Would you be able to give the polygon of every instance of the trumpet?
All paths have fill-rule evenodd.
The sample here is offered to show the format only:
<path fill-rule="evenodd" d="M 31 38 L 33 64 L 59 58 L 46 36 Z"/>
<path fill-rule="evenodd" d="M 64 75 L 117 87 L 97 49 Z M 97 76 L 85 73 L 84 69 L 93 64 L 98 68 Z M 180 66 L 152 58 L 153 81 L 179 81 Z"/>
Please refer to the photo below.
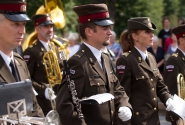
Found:
<path fill-rule="evenodd" d="M 0 121 L 6 122 L 11 124 L 12 125 L 29 125 L 33 124 L 40 125 L 60 125 L 60 121 L 58 113 L 54 110 L 52 110 L 45 116 L 47 117 L 41 118 L 37 117 L 33 117 L 23 116 L 17 120 L 13 120 L 4 118 L 0 118 Z"/>

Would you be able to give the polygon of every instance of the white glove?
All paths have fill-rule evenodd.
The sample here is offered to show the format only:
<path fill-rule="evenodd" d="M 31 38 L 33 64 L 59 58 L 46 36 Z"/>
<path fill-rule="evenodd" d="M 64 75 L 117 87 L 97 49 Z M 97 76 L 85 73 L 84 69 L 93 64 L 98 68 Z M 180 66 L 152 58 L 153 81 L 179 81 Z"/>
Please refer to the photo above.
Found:
<path fill-rule="evenodd" d="M 175 105 L 174 101 L 170 98 L 166 101 L 167 108 L 165 109 L 168 111 L 174 111 L 175 109 Z"/>
<path fill-rule="evenodd" d="M 45 98 L 49 100 L 54 100 L 56 97 L 56 95 L 55 95 L 53 90 L 50 88 L 46 88 L 45 91 Z"/>
<path fill-rule="evenodd" d="M 131 119 L 132 115 L 132 114 L 131 110 L 127 107 L 123 106 L 125 107 L 120 107 L 118 113 L 119 111 L 118 116 L 122 121 L 127 121 Z"/>

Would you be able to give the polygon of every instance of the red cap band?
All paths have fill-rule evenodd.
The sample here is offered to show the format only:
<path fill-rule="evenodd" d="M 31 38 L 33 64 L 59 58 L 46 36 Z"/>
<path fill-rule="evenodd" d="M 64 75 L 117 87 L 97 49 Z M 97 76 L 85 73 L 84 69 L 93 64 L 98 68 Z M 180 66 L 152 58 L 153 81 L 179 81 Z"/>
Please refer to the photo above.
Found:
<path fill-rule="evenodd" d="M 49 17 L 43 17 L 45 18 L 41 18 L 37 20 L 34 22 L 34 26 L 38 26 L 40 24 L 46 22 L 44 21 L 48 21 L 52 19 Z"/>
<path fill-rule="evenodd" d="M 6 11 L 10 12 L 8 11 L 13 12 L 26 12 L 26 3 L 22 3 L 24 4 L 0 4 L 0 10 Z"/>
<path fill-rule="evenodd" d="M 81 23 L 85 23 L 98 19 L 104 19 L 109 18 L 109 13 L 107 12 L 100 12 L 102 13 L 90 14 L 92 15 L 79 16 L 79 22 Z"/>
<path fill-rule="evenodd" d="M 181 37 L 185 37 L 185 31 L 183 32 L 179 33 L 181 34 L 176 34 L 177 39 L 179 39 Z"/>

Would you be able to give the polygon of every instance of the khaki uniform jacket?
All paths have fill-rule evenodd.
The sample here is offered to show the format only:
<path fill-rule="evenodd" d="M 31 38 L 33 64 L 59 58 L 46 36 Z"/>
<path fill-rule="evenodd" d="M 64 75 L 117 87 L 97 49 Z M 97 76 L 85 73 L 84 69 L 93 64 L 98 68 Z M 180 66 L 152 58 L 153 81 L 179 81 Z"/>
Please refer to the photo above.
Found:
<path fill-rule="evenodd" d="M 182 73 L 184 77 L 185 75 L 185 57 L 181 50 L 177 49 L 175 53 L 170 57 L 169 58 L 165 64 L 164 77 L 164 82 L 168 87 L 169 90 L 172 95 L 177 94 L 178 96 L 177 83 L 177 77 L 179 73 Z M 168 121 L 174 121 L 178 120 L 178 117 L 174 116 L 170 111 L 169 114 L 168 113 L 166 118 Z M 171 117 L 168 116 L 170 114 Z"/>
<path fill-rule="evenodd" d="M 84 97 L 88 97 L 94 95 L 102 93 L 112 93 L 115 97 L 114 101 L 109 101 L 104 103 L 100 105 L 84 104 L 81 105 L 82 112 L 84 116 L 84 120 L 79 119 L 74 106 L 72 102 L 72 98 L 70 92 L 68 88 L 68 84 L 65 77 L 64 79 L 63 79 L 56 99 L 57 111 L 59 113 L 61 122 L 62 122 L 62 125 L 118 125 L 124 125 L 124 124 L 117 116 L 118 111 L 119 107 L 123 106 L 127 106 L 131 108 L 130 104 L 128 102 L 128 97 L 125 92 L 123 88 L 124 87 L 121 87 L 117 78 L 114 74 L 110 62 L 108 55 L 103 55 L 104 60 L 107 73 L 108 77 L 108 80 L 106 77 L 96 58 L 91 51 L 86 45 L 82 44 L 81 49 L 73 56 L 69 59 L 68 63 L 70 68 L 71 76 L 70 76 L 73 81 L 74 79 L 75 86 L 75 90 L 76 88 L 78 98 L 81 99 Z"/>
<path fill-rule="evenodd" d="M 47 51 L 41 42 L 38 40 L 37 42 L 30 46 L 24 51 L 23 56 L 23 57 L 27 64 L 31 77 L 32 81 L 33 81 L 33 85 L 37 93 L 38 93 L 37 100 L 43 111 L 45 115 L 51 110 L 52 110 L 51 103 L 48 99 L 45 98 L 45 91 L 46 87 L 49 87 L 48 77 L 47 76 L 44 64 L 43 63 L 43 57 L 44 55 Z"/>
<path fill-rule="evenodd" d="M 26 64 L 24 60 L 23 60 L 21 56 L 14 52 L 13 55 L 14 53 L 14 59 L 15 65 L 17 68 L 21 82 L 22 81 L 26 79 L 30 79 L 30 75 Z M 14 77 L 9 69 L 1 55 L 0 56 L 0 82 L 5 82 L 9 83 L 16 82 L 15 78 Z M 44 116 L 42 111 L 39 105 L 38 104 L 35 96 L 33 92 L 33 110 L 32 112 L 28 112 L 27 115 L 30 116 L 38 116 L 42 117 Z"/>
<path fill-rule="evenodd" d="M 151 55 L 148 51 L 148 59 L 150 63 L 150 68 L 148 65 L 142 58 L 142 57 L 138 51 L 134 46 L 131 51 L 125 53 L 117 60 L 116 65 L 116 74 L 119 80 L 120 80 L 120 84 L 124 87 L 126 92 L 129 97 L 129 102 L 131 103 L 133 110 L 134 113 L 131 120 L 132 121 L 132 125 L 159 125 L 158 109 L 158 105 L 157 98 L 158 96 L 162 102 L 165 103 L 170 96 L 169 92 L 166 86 L 163 82 L 162 76 L 161 75 L 158 70 L 156 62 L 153 55 Z"/>

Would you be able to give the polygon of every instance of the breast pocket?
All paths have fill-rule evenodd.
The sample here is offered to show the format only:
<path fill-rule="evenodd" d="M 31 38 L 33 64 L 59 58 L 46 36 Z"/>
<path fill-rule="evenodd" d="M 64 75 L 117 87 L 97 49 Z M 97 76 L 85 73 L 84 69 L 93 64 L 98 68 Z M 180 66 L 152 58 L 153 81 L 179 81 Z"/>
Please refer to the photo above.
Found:
<path fill-rule="evenodd" d="M 105 87 L 106 84 L 105 83 L 101 78 L 102 77 L 98 75 L 94 75 L 90 77 L 89 76 L 90 85 L 93 90 L 95 93 L 96 94 L 108 92 L 107 91 Z"/>

